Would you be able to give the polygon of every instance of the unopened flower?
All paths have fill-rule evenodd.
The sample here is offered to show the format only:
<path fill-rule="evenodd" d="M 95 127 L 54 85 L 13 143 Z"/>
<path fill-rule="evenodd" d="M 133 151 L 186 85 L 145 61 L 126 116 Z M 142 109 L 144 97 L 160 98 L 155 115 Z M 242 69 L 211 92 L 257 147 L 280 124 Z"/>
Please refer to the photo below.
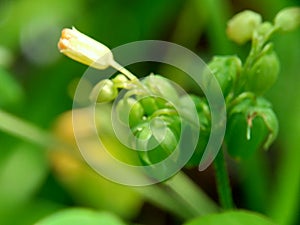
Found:
<path fill-rule="evenodd" d="M 118 91 L 114 84 L 111 80 L 107 79 L 103 79 L 105 80 L 100 81 L 93 89 L 90 95 L 90 100 L 93 102 L 97 101 L 99 103 L 109 102 L 113 100 L 117 97 L 118 93 Z"/>
<path fill-rule="evenodd" d="M 246 10 L 237 14 L 228 22 L 227 27 L 227 34 L 229 38 L 239 44 L 242 44 L 250 40 L 255 29 L 261 24 L 262 20 L 261 15 L 252 11 L 248 10 Z"/>
<path fill-rule="evenodd" d="M 114 62 L 112 53 L 109 48 L 80 32 L 73 27 L 72 29 L 65 28 L 62 31 L 60 39 L 58 43 L 58 47 L 61 53 L 62 53 L 76 61 L 98 69 L 105 69 L 110 66 Z"/>
<path fill-rule="evenodd" d="M 279 12 L 276 16 L 274 20 L 275 25 L 280 29 L 283 31 L 291 31 L 295 29 L 300 26 L 300 7 L 287 7 L 289 8 L 285 8 Z"/>
<path fill-rule="evenodd" d="M 256 61 L 248 72 L 247 74 L 247 78 L 246 89 L 253 92 L 258 95 L 262 95 L 264 93 L 270 88 L 273 86 L 277 79 L 280 69 L 280 65 L 278 57 L 274 51 L 272 50 L 271 50 L 264 55 L 263 55 Z"/>

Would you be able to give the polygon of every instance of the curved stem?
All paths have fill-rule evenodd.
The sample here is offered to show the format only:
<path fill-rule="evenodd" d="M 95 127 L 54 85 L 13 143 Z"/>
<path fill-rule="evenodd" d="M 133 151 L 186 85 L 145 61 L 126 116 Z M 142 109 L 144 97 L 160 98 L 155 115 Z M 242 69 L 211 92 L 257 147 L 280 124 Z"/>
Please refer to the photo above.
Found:
<path fill-rule="evenodd" d="M 129 71 L 124 67 L 120 65 L 120 64 L 115 61 L 112 61 L 111 64 L 112 67 L 120 72 L 125 75 L 128 79 L 133 81 L 138 79 L 137 78 L 136 76 L 135 76 Z"/>
<path fill-rule="evenodd" d="M 254 93 L 250 92 L 244 92 L 240 94 L 235 98 L 229 102 L 227 107 L 227 111 L 230 112 L 231 109 L 236 105 L 240 103 L 246 99 L 256 100 L 255 99 L 256 97 Z"/>
<path fill-rule="evenodd" d="M 1 130 L 10 134 L 14 136 L 19 137 L 26 140 L 47 148 L 61 143 L 56 139 L 51 135 L 45 131 L 28 122 L 21 119 L 1 110 L 0 111 L 0 130 Z"/>
<path fill-rule="evenodd" d="M 216 176 L 217 189 L 219 197 L 220 203 L 223 209 L 231 209 L 234 207 L 229 179 L 227 170 L 225 162 L 223 153 L 223 149 L 221 149 L 218 154 L 214 161 L 214 165 Z"/>
<path fill-rule="evenodd" d="M 183 172 L 178 172 L 175 176 L 163 183 L 166 186 L 176 194 L 178 198 L 179 203 L 181 202 L 194 216 L 195 217 L 204 215 L 217 212 L 219 211 L 219 209 L 215 203 L 203 192 L 201 188 L 197 187 L 191 180 L 190 178 L 186 176 Z"/>

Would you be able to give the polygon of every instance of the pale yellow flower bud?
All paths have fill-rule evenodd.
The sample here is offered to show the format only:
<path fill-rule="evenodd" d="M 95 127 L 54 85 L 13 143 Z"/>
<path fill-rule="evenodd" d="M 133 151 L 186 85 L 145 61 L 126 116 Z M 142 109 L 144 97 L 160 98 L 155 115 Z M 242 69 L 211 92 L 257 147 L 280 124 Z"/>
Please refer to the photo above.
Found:
<path fill-rule="evenodd" d="M 229 21 L 227 25 L 227 34 L 229 38 L 239 44 L 242 44 L 250 40 L 252 37 L 254 30 L 261 24 L 262 20 L 261 15 L 252 11 L 248 10 L 241 12 L 237 14 L 231 19 Z"/>
<path fill-rule="evenodd" d="M 276 16 L 274 20 L 275 25 L 280 29 L 283 31 L 291 31 L 295 29 L 300 26 L 300 7 L 287 7 L 289 8 L 285 8 L 279 12 Z"/>
<path fill-rule="evenodd" d="M 73 27 L 72 29 L 65 28 L 62 31 L 60 39 L 58 43 L 58 47 L 61 53 L 62 53 L 76 61 L 98 69 L 105 69 L 113 64 L 114 62 L 112 53 L 109 48 L 80 32 Z"/>

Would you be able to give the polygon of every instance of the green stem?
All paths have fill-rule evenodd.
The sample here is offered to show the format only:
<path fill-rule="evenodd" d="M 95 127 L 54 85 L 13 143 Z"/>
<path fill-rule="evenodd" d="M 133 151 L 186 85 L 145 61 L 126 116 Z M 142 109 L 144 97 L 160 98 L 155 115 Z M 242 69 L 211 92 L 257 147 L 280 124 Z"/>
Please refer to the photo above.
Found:
<path fill-rule="evenodd" d="M 217 189 L 219 197 L 220 203 L 223 209 L 231 209 L 235 206 L 233 206 L 233 202 L 230 184 L 229 181 L 228 173 L 227 171 L 223 153 L 223 150 L 221 149 L 218 154 L 216 158 L 215 157 L 214 165 L 216 176 Z"/>
<path fill-rule="evenodd" d="M 10 114 L 1 110 L 0 111 L 0 130 L 1 130 L 19 138 L 32 142 L 41 146 L 49 148 L 59 144 L 62 144 L 56 139 L 48 133 L 32 124 Z"/>
<path fill-rule="evenodd" d="M 140 193 L 144 196 L 151 202 L 158 206 L 167 210 L 173 213 L 183 219 L 188 220 L 200 216 L 207 214 L 218 212 L 219 210 L 218 206 L 196 185 L 181 171 L 174 176 L 170 179 L 160 184 L 153 185 L 145 187 L 136 187 L 133 189 Z"/>
<path fill-rule="evenodd" d="M 115 61 L 112 61 L 111 64 L 112 67 L 120 72 L 126 76 L 129 80 L 133 81 L 138 80 L 136 76 L 134 75 L 124 67 L 120 65 L 120 64 Z"/>
<path fill-rule="evenodd" d="M 243 101 L 247 99 L 255 100 L 256 97 L 254 93 L 250 92 L 244 92 L 240 94 L 235 98 L 227 103 L 228 107 L 227 105 L 227 110 L 225 111 L 230 112 L 232 108 Z"/>
<path fill-rule="evenodd" d="M 179 172 L 179 173 L 170 179 L 165 182 L 164 185 L 166 186 L 175 193 L 178 197 L 179 202 L 181 201 L 189 211 L 193 213 L 194 217 L 212 213 L 216 212 L 220 211 L 219 210 L 216 204 L 197 186 L 191 180 L 191 179 L 186 176 L 183 172 Z"/>
<path fill-rule="evenodd" d="M 156 185 L 152 185 L 143 187 L 133 187 L 133 189 L 139 193 L 147 199 L 148 201 L 157 206 L 172 213 L 182 219 L 187 220 L 191 219 L 191 218 L 195 217 L 194 213 L 193 213 L 183 204 L 179 204 L 177 197 L 174 193 L 170 193 L 170 190 L 159 184 L 154 184 Z"/>

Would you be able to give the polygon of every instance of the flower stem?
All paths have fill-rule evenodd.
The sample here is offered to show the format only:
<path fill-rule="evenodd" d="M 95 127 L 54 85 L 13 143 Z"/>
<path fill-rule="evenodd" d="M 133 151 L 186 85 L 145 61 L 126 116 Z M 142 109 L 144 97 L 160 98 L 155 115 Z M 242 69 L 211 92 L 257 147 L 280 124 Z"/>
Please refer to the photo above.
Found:
<path fill-rule="evenodd" d="M 193 213 L 194 217 L 200 216 L 212 213 L 218 212 L 220 210 L 219 209 L 213 200 L 210 199 L 202 190 L 202 189 L 195 185 L 195 183 L 191 181 L 192 180 L 183 173 L 184 172 L 179 172 L 174 176 L 170 179 L 163 183 L 168 188 L 173 191 L 172 192 L 176 194 L 178 199 L 178 202 L 182 202 L 181 204 L 185 205 L 185 208 L 189 209 L 190 212 Z"/>
<path fill-rule="evenodd" d="M 51 135 L 45 131 L 28 122 L 21 119 L 1 110 L 0 111 L 0 130 L 1 130 L 15 136 L 31 142 L 47 148 L 50 148 L 61 143 Z"/>
<path fill-rule="evenodd" d="M 231 209 L 234 207 L 233 202 L 230 184 L 227 170 L 222 149 L 221 149 L 218 154 L 214 161 L 214 165 L 216 176 L 217 189 L 219 197 L 220 203 L 223 209 Z"/>
<path fill-rule="evenodd" d="M 133 81 L 138 79 L 137 78 L 135 75 L 134 75 L 124 67 L 120 65 L 120 64 L 115 61 L 112 61 L 111 64 L 112 67 L 120 72 L 125 75 L 128 79 Z"/>

